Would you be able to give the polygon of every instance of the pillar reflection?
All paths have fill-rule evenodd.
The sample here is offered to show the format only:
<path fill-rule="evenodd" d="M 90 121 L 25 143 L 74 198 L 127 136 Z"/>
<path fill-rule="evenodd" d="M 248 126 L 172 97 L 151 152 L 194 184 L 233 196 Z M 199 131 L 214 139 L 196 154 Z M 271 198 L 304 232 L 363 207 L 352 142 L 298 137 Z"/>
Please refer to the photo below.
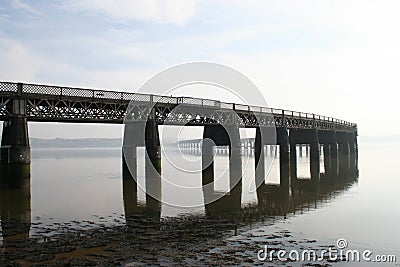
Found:
<path fill-rule="evenodd" d="M 30 180 L 30 168 L 29 164 L 0 164 L 0 216 L 3 241 L 3 245 L 6 250 L 10 247 L 13 247 L 16 243 L 20 244 L 26 242 L 29 238 L 29 233 L 31 225 L 31 203 Z"/>

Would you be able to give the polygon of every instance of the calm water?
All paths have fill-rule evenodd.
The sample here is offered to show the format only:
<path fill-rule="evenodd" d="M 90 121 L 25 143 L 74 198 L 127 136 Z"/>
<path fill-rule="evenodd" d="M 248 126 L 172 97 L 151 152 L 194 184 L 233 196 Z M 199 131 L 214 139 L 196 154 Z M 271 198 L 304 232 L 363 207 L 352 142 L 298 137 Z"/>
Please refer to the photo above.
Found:
<path fill-rule="evenodd" d="M 397 168 L 400 157 L 398 152 L 400 145 L 380 144 L 361 144 L 359 146 L 359 179 L 344 189 L 332 190 L 318 200 L 305 202 L 282 216 L 274 216 L 271 225 L 256 224 L 246 230 L 255 230 L 269 232 L 279 230 L 287 230 L 297 238 L 315 239 L 320 244 L 335 244 L 337 239 L 345 237 L 351 249 L 371 249 L 374 253 L 387 254 L 396 254 L 400 260 L 400 232 L 397 228 L 400 220 L 399 206 L 400 198 L 399 190 L 400 184 Z M 1 205 L 4 215 L 5 205 L 9 210 L 16 209 L 32 222 L 29 233 L 31 237 L 38 235 L 43 227 L 50 227 L 58 223 L 68 223 L 76 221 L 88 221 L 106 225 L 125 225 L 122 173 L 121 149 L 32 149 L 30 189 L 18 194 L 24 199 L 21 205 L 11 191 L 4 189 L 0 192 L 3 196 Z M 174 164 L 174 156 L 177 151 L 170 152 L 162 158 L 162 199 L 168 203 L 204 203 L 202 189 L 193 189 L 189 195 L 171 190 L 168 184 L 172 182 L 177 184 L 195 187 L 201 185 L 201 173 L 191 172 L 178 176 Z M 253 179 L 254 175 L 254 166 L 253 157 L 243 159 L 244 172 L 242 196 L 242 207 L 255 206 L 258 202 Z M 161 217 L 173 217 L 185 213 L 202 215 L 206 213 L 204 206 L 184 209 L 162 203 L 161 210 Z M 216 158 L 216 177 L 220 177 L 215 186 L 216 191 L 226 191 L 228 187 L 228 178 L 224 171 L 226 167 L 227 157 L 219 154 Z M 267 181 L 272 184 L 279 182 L 279 162 L 268 152 L 267 162 L 273 163 Z M 298 158 L 298 176 L 309 176 L 309 161 L 304 150 L 303 157 Z M 144 188 L 144 166 L 143 149 L 139 149 L 138 170 L 138 186 Z M 187 152 L 185 156 L 189 162 L 185 168 L 196 170 L 201 166 L 201 157 Z M 145 203 L 145 193 L 138 190 L 138 203 Z M 355 263 L 339 263 L 353 266 Z"/>

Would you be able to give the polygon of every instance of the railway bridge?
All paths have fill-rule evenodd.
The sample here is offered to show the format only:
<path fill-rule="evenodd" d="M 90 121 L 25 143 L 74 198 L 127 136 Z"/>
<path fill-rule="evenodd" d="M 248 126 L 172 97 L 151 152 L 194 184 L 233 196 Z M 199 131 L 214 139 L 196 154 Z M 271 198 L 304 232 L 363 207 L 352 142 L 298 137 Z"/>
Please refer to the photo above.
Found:
<path fill-rule="evenodd" d="M 125 123 L 124 148 L 136 159 L 136 147 L 145 146 L 151 162 L 160 172 L 160 143 L 157 125 L 187 125 L 204 126 L 203 142 L 201 146 L 203 162 L 211 163 L 203 166 L 203 184 L 213 180 L 213 169 L 212 146 L 228 146 L 231 159 L 230 164 L 236 166 L 231 171 L 241 165 L 239 155 L 242 148 L 239 131 L 241 127 L 257 129 L 253 143 L 256 165 L 256 179 L 262 180 L 265 176 L 264 145 L 277 145 L 279 152 L 281 186 L 289 183 L 288 177 L 296 179 L 296 146 L 305 144 L 309 147 L 311 160 L 310 167 L 312 180 L 318 180 L 320 175 L 320 147 L 323 146 L 325 173 L 333 176 L 346 171 L 355 171 L 357 167 L 357 124 L 325 116 L 295 111 L 223 102 L 216 100 L 187 97 L 178 97 L 89 89 L 21 83 L 0 82 L 0 120 L 4 121 L 2 137 L 0 159 L 4 164 L 30 163 L 30 151 L 27 121 L 83 123 L 107 123 L 120 124 Z M 136 161 L 129 166 L 131 171 L 136 169 Z"/>

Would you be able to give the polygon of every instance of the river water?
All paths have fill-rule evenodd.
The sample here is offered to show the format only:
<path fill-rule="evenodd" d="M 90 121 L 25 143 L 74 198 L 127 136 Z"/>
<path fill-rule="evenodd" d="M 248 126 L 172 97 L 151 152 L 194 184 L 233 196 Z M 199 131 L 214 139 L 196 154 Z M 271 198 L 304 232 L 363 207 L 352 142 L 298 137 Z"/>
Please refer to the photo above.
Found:
<path fill-rule="evenodd" d="M 189 256 L 185 256 L 184 264 L 201 265 L 241 265 L 272 264 L 257 258 L 258 249 L 263 248 L 263 244 L 273 245 L 270 240 L 276 238 L 281 249 L 319 249 L 330 246 L 335 246 L 338 239 L 346 239 L 347 248 L 362 251 L 371 250 L 374 255 L 396 255 L 400 260 L 400 233 L 397 229 L 400 220 L 398 204 L 400 200 L 397 165 L 400 161 L 399 144 L 359 143 L 358 176 L 341 182 L 322 182 L 317 187 L 310 190 L 301 189 L 287 197 L 276 197 L 274 184 L 279 182 L 279 164 L 274 152 L 267 151 L 267 163 L 272 166 L 266 180 L 270 188 L 265 205 L 260 208 L 260 201 L 255 190 L 254 179 L 254 161 L 252 156 L 243 158 L 244 171 L 241 198 L 241 214 L 250 214 L 251 219 L 236 220 L 234 228 L 220 231 L 223 235 L 210 247 L 205 247 L 197 258 L 191 261 Z M 6 232 L 4 225 L 16 218 L 24 223 L 15 223 L 12 228 L 21 228 L 25 238 L 42 240 L 42 237 L 50 237 L 67 232 L 71 229 L 84 232 L 89 229 L 123 227 L 129 224 L 127 218 L 132 209 L 129 202 L 131 198 L 122 177 L 122 165 L 121 148 L 40 149 L 36 148 L 31 151 L 32 157 L 29 184 L 25 189 L 1 189 L 1 221 L 3 228 L 1 242 L 4 251 L 7 244 L 5 236 L 14 236 Z M 199 204 L 204 202 L 202 189 L 195 189 L 189 194 L 180 193 L 168 186 L 168 183 L 184 184 L 196 188 L 201 185 L 201 172 L 191 172 L 178 175 L 172 158 L 180 152 L 171 150 L 162 160 L 162 197 L 163 203 Z M 203 204 L 184 209 L 166 204 L 161 204 L 159 221 L 188 216 L 203 218 L 208 217 L 210 213 Z M 228 156 L 217 154 L 215 164 L 215 173 L 218 178 L 214 190 L 226 191 L 229 186 L 228 178 L 224 171 L 227 167 Z M 138 150 L 138 185 L 137 206 L 146 206 L 146 194 L 139 189 L 145 186 L 143 149 Z M 306 178 L 301 180 L 305 185 L 309 180 L 309 158 L 304 150 L 302 157 L 298 157 L 298 176 Z M 192 151 L 184 151 L 185 157 L 190 163 L 187 169 L 198 169 L 201 165 L 201 157 Z M 163 256 L 141 261 L 168 265 L 174 263 L 176 259 L 172 258 L 162 261 Z M 323 262 L 327 264 L 344 265 L 366 265 L 365 261 L 356 262 L 348 261 Z M 7 254 L 2 254 L 4 262 L 16 262 L 30 266 L 29 262 L 17 258 L 7 259 Z M 224 262 L 225 257 L 228 253 L 237 255 L 229 262 Z M 140 263 L 140 252 L 130 261 Z M 254 261 L 240 262 L 244 257 L 241 252 Z M 145 241 L 150 247 L 155 241 L 150 238 Z M 275 260 L 273 264 L 280 265 L 288 263 Z M 240 251 L 229 252 L 232 247 L 239 248 Z M 381 263 L 382 266 L 391 266 L 396 263 Z M 288 264 L 301 266 L 302 261 Z M 129 260 L 125 259 L 121 264 L 129 264 Z M 368 264 L 375 266 L 376 262 Z M 212 262 L 206 258 L 213 258 Z"/>

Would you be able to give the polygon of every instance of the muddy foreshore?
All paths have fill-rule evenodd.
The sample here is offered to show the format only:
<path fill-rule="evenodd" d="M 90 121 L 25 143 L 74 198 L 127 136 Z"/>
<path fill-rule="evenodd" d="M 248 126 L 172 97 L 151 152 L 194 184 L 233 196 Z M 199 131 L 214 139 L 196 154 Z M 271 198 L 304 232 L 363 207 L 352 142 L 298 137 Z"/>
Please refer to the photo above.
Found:
<path fill-rule="evenodd" d="M 11 232 L 10 236 L 5 236 L 0 251 L 0 266 L 152 266 L 222 266 L 250 266 L 259 265 L 272 266 L 276 265 L 319 266 L 327 266 L 333 263 L 326 260 L 317 263 L 283 262 L 274 257 L 273 261 L 260 261 L 257 257 L 257 253 L 265 244 L 271 249 L 321 249 L 325 246 L 320 246 L 313 240 L 296 239 L 287 231 L 272 228 L 268 220 L 253 224 L 251 219 L 246 222 L 236 223 L 234 217 L 228 220 L 217 218 L 212 219 L 198 216 L 184 216 L 176 218 L 153 218 L 146 213 L 128 217 L 125 223 L 117 226 L 94 225 L 95 223 L 86 221 L 82 222 L 75 222 L 77 227 L 73 228 L 60 224 L 56 227 L 39 228 L 36 235 L 26 238 L 17 231 Z M 91 229 L 83 229 L 88 225 L 92 225 Z"/>

